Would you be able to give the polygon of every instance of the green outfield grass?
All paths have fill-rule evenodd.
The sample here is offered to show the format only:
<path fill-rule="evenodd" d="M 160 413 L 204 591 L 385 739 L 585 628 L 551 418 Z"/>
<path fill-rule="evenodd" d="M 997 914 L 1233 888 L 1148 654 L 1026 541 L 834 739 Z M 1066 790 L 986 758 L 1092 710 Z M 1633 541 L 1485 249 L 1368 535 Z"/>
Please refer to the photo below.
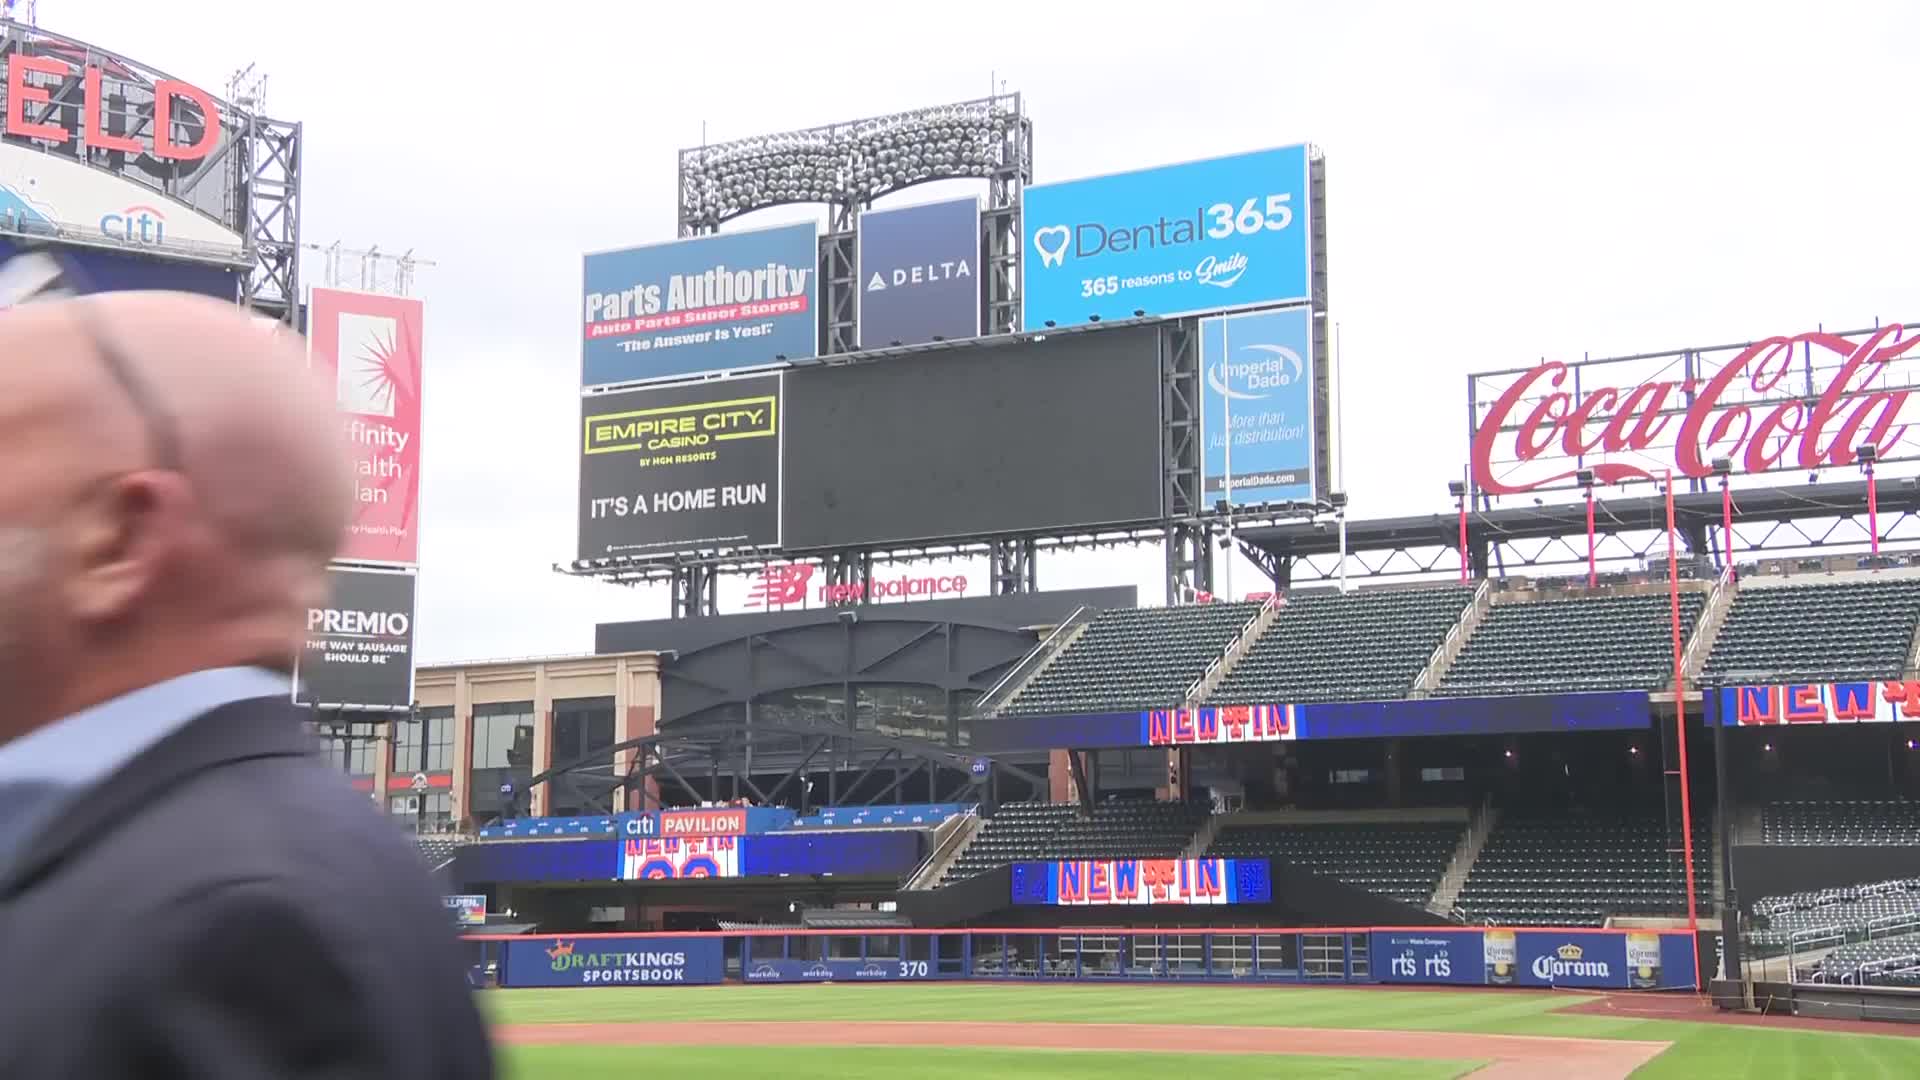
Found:
<path fill-rule="evenodd" d="M 1862 1035 L 1558 1013 L 1553 1011 L 1588 998 L 1465 990 L 1445 992 L 1275 987 L 970 985 L 716 987 L 493 991 L 482 996 L 490 1016 L 498 1023 L 619 1022 L 776 1019 L 790 1021 L 910 1020 L 1197 1024 L 1457 1032 L 1663 1041 L 1674 1045 L 1634 1076 L 1648 1080 L 1733 1080 L 1779 1078 L 1817 1080 L 1920 1077 L 1920 1040 L 1890 1026 L 1888 1035 Z M 1133 1065 L 1114 1066 L 1121 1059 L 1143 1062 L 1138 1074 L 1185 1079 L 1273 1074 L 1272 1057 L 1250 1075 L 1246 1058 L 1180 1055 L 1171 1062 L 1154 1055 L 1082 1055 L 1022 1050 L 761 1049 L 544 1047 L 510 1049 L 510 1080 L 577 1080 L 630 1075 L 634 1063 L 644 1061 L 650 1074 L 666 1061 L 727 1070 L 734 1076 L 837 1077 L 962 1076 L 1131 1076 Z M 1286 1057 L 1284 1075 L 1307 1077 L 1381 1076 L 1426 1078 L 1460 1076 L 1477 1064 L 1338 1059 Z"/>

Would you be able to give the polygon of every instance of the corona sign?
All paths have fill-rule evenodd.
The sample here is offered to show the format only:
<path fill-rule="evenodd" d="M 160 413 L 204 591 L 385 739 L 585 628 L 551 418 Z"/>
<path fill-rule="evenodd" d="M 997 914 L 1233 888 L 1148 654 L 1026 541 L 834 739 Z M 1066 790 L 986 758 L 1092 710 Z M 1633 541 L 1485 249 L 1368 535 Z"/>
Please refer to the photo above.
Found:
<path fill-rule="evenodd" d="M 119 74 L 112 76 L 113 88 L 99 65 L 81 66 L 55 56 L 14 54 L 5 58 L 4 135 L 57 147 L 76 141 L 90 149 L 151 156 L 166 161 L 200 161 L 210 156 L 221 144 L 222 128 L 219 103 L 209 93 L 188 83 L 170 78 L 155 79 L 150 87 Z M 152 97 L 150 116 L 110 115 L 106 106 L 124 86 L 150 90 Z M 85 83 L 80 112 L 74 127 L 55 119 L 69 111 L 53 106 L 55 95 L 76 77 Z"/>

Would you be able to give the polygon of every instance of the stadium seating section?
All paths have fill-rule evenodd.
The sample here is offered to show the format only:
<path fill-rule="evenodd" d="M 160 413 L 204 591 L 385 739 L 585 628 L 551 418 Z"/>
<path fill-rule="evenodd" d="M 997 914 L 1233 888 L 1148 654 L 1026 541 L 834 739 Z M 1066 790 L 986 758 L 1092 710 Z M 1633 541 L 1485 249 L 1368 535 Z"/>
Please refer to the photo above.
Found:
<path fill-rule="evenodd" d="M 1920 578 L 1904 577 L 1814 585 L 1743 587 L 1735 598 L 1702 675 L 1706 678 L 1767 673 L 1769 681 L 1826 681 L 1898 677 L 1905 669 L 1920 613 Z"/>
<path fill-rule="evenodd" d="M 1655 689 L 1670 681 L 1673 665 L 1669 596 L 1662 593 L 1494 603 L 1445 676 L 1438 693 L 1449 696 L 1480 696 Z M 1705 594 L 1692 592 L 1681 594 L 1682 635 L 1689 634 L 1705 603 Z"/>
<path fill-rule="evenodd" d="M 1188 688 L 1204 674 L 1208 666 L 1259 611 L 1258 603 L 1215 603 L 1152 609 L 1113 609 L 1102 612 L 1002 710 L 1011 714 L 1077 714 L 1179 706 Z"/>
<path fill-rule="evenodd" d="M 1920 934 L 1906 934 L 1843 945 L 1832 950 L 1814 966 L 1814 981 L 1909 987 L 1920 986 Z"/>
<path fill-rule="evenodd" d="M 1367 825 L 1272 825 L 1223 826 L 1206 852 L 1209 857 L 1281 859 L 1306 870 L 1416 906 L 1424 906 L 1432 897 L 1464 830 L 1460 824 L 1423 823 Z"/>
<path fill-rule="evenodd" d="M 1830 846 L 1895 845 L 1920 845 L 1920 802 L 1893 800 L 1845 800 L 1841 801 L 1790 801 L 1767 804 L 1762 810 L 1762 841 L 1768 844 Z"/>
<path fill-rule="evenodd" d="M 1460 893 L 1454 910 L 1467 921 L 1507 926 L 1601 926 L 1609 916 L 1683 916 L 1686 912 L 1685 874 L 1679 832 L 1654 815 L 1529 817 L 1516 814 L 1502 819 L 1489 836 Z M 1701 910 L 1712 910 L 1712 835 L 1709 823 L 1696 818 L 1694 839 L 1696 898 Z"/>
<path fill-rule="evenodd" d="M 462 838 L 450 835 L 422 835 L 416 838 L 420 851 L 430 866 L 439 867 L 453 858 L 456 850 L 462 842 Z"/>
<path fill-rule="evenodd" d="M 1405 698 L 1425 665 L 1472 599 L 1472 590 L 1463 586 L 1429 588 L 1295 594 L 1208 699 L 1215 704 L 1243 704 L 1389 700 Z"/>
<path fill-rule="evenodd" d="M 1136 800 L 1117 800 L 1096 804 L 1091 818 L 1083 817 L 1077 803 L 1011 803 L 1001 807 L 985 822 L 942 877 L 942 885 L 1015 862 L 1066 859 L 1178 858 L 1208 815 L 1205 806 Z"/>
<path fill-rule="evenodd" d="M 1895 879 L 1879 882 L 1764 898 L 1753 905 L 1754 928 L 1747 937 L 1753 948 L 1768 953 L 1784 952 L 1790 946 L 1865 940 L 1870 934 L 1879 938 L 1883 929 L 1920 931 L 1920 879 Z"/>

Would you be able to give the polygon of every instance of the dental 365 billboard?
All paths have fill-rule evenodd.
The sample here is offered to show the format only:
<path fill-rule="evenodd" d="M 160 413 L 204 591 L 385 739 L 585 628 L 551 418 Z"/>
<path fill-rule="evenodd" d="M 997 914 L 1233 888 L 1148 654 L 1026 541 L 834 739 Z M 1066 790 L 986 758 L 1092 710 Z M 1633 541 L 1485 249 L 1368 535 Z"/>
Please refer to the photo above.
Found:
<path fill-rule="evenodd" d="M 1028 187 L 1023 194 L 1023 327 L 1026 331 L 1132 317 L 1136 312 L 1163 317 L 1296 302 L 1310 299 L 1309 154 L 1302 145 L 1118 174 Z"/>

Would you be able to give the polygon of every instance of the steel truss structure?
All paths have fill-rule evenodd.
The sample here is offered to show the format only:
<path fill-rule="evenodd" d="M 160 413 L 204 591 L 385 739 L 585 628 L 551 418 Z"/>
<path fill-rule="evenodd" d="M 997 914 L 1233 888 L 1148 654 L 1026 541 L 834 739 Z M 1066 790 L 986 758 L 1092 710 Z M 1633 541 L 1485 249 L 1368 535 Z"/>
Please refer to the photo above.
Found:
<path fill-rule="evenodd" d="M 931 802 L 951 801 L 978 783 L 992 783 L 994 771 L 1014 776 L 1044 791 L 1045 778 L 1014 765 L 993 760 L 986 777 L 974 776 L 974 756 L 936 743 L 824 725 L 751 722 L 690 726 L 628 740 L 538 773 L 515 795 L 516 803 L 544 783 L 550 791 L 562 790 L 599 814 L 661 807 L 646 793 L 672 783 L 695 803 L 719 797 L 722 781 L 731 784 L 730 798 L 750 798 L 760 805 L 796 804 L 804 815 L 812 806 L 873 805 L 902 801 L 901 790 L 924 774 Z M 892 772 L 888 785 L 858 804 L 841 800 L 840 771 L 862 770 L 846 790 L 849 800 L 870 778 Z M 753 779 L 755 757 L 784 763 L 763 772 L 780 772 L 780 780 L 765 789 Z M 826 801 L 816 801 L 807 774 L 826 772 Z M 688 778 L 705 777 L 709 786 L 704 794 Z M 616 768 L 614 760 L 630 756 L 628 767 Z M 507 807 L 502 816 L 512 817 L 516 807 Z"/>
<path fill-rule="evenodd" d="M 238 299 L 243 305 L 298 328 L 302 125 L 263 117 L 252 108 L 208 94 L 215 103 L 224 135 L 214 152 L 193 163 L 162 163 L 148 155 L 130 157 L 125 151 L 84 145 L 83 135 L 56 149 L 30 139 L 23 141 L 44 151 L 59 153 L 148 188 L 215 218 L 242 238 L 242 250 L 236 255 L 164 250 L 157 254 L 191 258 L 235 258 L 248 265 Z M 23 104 L 23 116 L 30 122 L 45 122 L 76 111 L 84 101 L 87 69 L 101 72 L 103 116 L 116 134 L 138 138 L 152 135 L 155 84 L 174 77 L 114 52 L 22 22 L 0 20 L 0 61 L 17 56 L 44 56 L 66 61 L 72 74 L 47 88 L 49 99 L 40 105 Z M 91 244 L 109 242 L 98 236 L 75 237 Z M 176 125 L 191 123 L 190 116 L 176 119 Z"/>
<path fill-rule="evenodd" d="M 1832 483 L 1733 489 L 1733 547 L 1735 560 L 1868 553 L 1873 546 L 1865 480 Z M 1473 576 L 1579 572 L 1588 564 L 1585 502 L 1468 511 L 1468 561 Z M 1346 570 L 1348 577 L 1433 579 L 1459 574 L 1459 514 L 1451 512 L 1347 523 Z M 1619 573 L 1659 566 L 1667 551 L 1665 496 L 1653 485 L 1639 485 L 1651 494 L 1595 499 L 1594 562 L 1602 572 Z M 1241 551 L 1280 588 L 1335 580 L 1340 574 L 1340 544 L 1332 521 L 1315 521 L 1241 531 Z M 1682 562 L 1718 570 L 1726 557 L 1722 492 L 1677 490 L 1674 498 L 1675 526 Z M 1920 478 L 1881 479 L 1876 490 L 1878 544 L 1920 543 Z"/>

